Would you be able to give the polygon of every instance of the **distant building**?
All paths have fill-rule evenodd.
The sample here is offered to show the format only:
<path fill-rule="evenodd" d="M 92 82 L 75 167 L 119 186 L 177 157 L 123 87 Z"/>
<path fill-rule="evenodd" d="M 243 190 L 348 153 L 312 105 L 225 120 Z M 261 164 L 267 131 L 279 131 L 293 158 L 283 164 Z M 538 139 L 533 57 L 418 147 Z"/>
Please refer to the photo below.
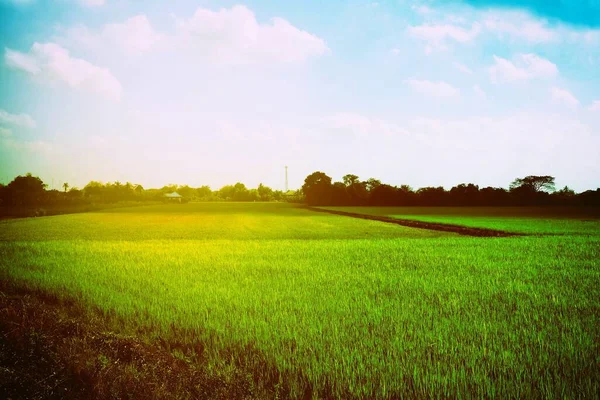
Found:
<path fill-rule="evenodd" d="M 165 194 L 165 198 L 169 201 L 174 201 L 181 202 L 183 197 L 184 196 L 182 196 L 176 192 L 171 192 L 173 193 L 169 193 Z"/>

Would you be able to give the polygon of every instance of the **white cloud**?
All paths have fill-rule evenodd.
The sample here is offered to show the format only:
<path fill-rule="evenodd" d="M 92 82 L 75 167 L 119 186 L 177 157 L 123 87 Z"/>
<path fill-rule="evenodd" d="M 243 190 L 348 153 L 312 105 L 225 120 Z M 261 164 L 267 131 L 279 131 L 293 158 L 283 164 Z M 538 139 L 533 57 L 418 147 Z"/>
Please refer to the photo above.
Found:
<path fill-rule="evenodd" d="M 415 6 L 414 4 L 411 8 L 414 12 L 420 15 L 426 16 L 434 13 L 434 10 L 429 7 L 425 5 Z"/>
<path fill-rule="evenodd" d="M 600 29 L 595 29 L 597 30 L 589 30 L 582 34 L 583 38 L 587 43 L 594 44 L 600 42 Z"/>
<path fill-rule="evenodd" d="M 369 137 L 382 135 L 390 137 L 401 135 L 409 135 L 408 131 L 394 124 L 378 118 L 374 118 L 355 113 L 340 112 L 323 118 L 321 121 L 326 128 L 341 131 L 346 131 L 358 137 Z"/>
<path fill-rule="evenodd" d="M 517 39 L 523 39 L 529 42 L 534 43 L 549 42 L 560 38 L 557 32 L 547 27 L 546 21 L 532 18 L 529 14 L 522 12 L 493 10 L 484 14 L 483 19 L 483 24 L 487 31 L 494 33 L 501 37 L 505 35 Z"/>
<path fill-rule="evenodd" d="M 576 97 L 568 91 L 564 89 L 554 87 L 550 89 L 552 100 L 558 103 L 564 104 L 570 107 L 576 107 L 579 103 Z"/>
<path fill-rule="evenodd" d="M 474 23 L 469 30 L 456 25 L 448 24 L 425 24 L 417 26 L 409 26 L 408 31 L 411 36 L 421 39 L 427 43 L 426 52 L 430 52 L 433 50 L 446 50 L 448 47 L 447 42 L 450 40 L 461 43 L 466 43 L 471 41 L 477 37 L 481 30 L 479 24 Z"/>
<path fill-rule="evenodd" d="M 558 75 L 558 69 L 556 65 L 549 61 L 534 54 L 518 54 L 515 58 L 515 63 L 495 55 L 493 56 L 495 64 L 489 68 L 490 78 L 493 83 L 498 83 L 509 82 L 539 78 L 552 78 Z"/>
<path fill-rule="evenodd" d="M 190 19 L 177 20 L 178 40 L 185 48 L 189 52 L 216 62 L 231 64 L 263 63 L 291 63 L 304 61 L 310 57 L 322 55 L 329 51 L 324 40 L 312 34 L 297 28 L 284 19 L 276 17 L 271 19 L 270 23 L 260 24 L 251 10 L 244 6 L 237 5 L 229 9 L 223 8 L 217 11 L 199 8 Z"/>
<path fill-rule="evenodd" d="M 235 6 L 229 9 L 222 8 L 216 12 L 199 7 L 190 18 L 178 18 L 173 16 L 175 23 L 175 33 L 169 34 L 156 31 L 146 15 L 136 15 L 121 23 L 106 24 L 99 32 L 93 32 L 83 25 L 75 26 L 63 31 L 64 36 L 57 40 L 67 45 L 81 46 L 91 50 L 120 48 L 129 53 L 139 53 L 154 50 L 174 50 L 193 59 L 198 59 L 202 62 L 212 62 L 226 64 L 283 63 L 302 62 L 311 57 L 322 55 L 329 51 L 324 39 L 297 28 L 283 18 L 272 18 L 269 23 L 259 23 L 251 10 L 244 6 Z"/>
<path fill-rule="evenodd" d="M 146 15 L 141 14 L 129 18 L 125 21 L 121 23 L 113 23 L 107 24 L 98 32 L 93 32 L 84 25 L 76 25 L 65 30 L 58 28 L 64 35 L 59 37 L 57 41 L 68 47 L 81 47 L 93 51 L 119 49 L 129 53 L 141 53 L 160 48 L 164 48 L 168 44 L 166 35 L 157 32 L 152 26 Z"/>
<path fill-rule="evenodd" d="M 13 125 L 32 129 L 36 127 L 36 122 L 32 117 L 27 114 L 12 114 L 0 108 L 0 122 Z"/>
<path fill-rule="evenodd" d="M 84 6 L 91 7 L 95 7 L 102 6 L 105 4 L 105 0 L 79 0 L 79 3 Z"/>
<path fill-rule="evenodd" d="M 600 172 L 595 153 L 600 145 L 600 139 L 594 133 L 594 129 L 575 118 L 569 119 L 556 115 L 546 113 L 538 114 L 528 112 L 511 115 L 494 117 L 474 117 L 451 119 L 424 119 L 413 121 L 410 131 L 427 141 L 431 148 L 440 148 L 447 154 L 453 154 L 453 158 L 459 160 L 463 155 L 469 162 L 465 164 L 464 176 L 481 173 L 473 169 L 473 165 L 490 166 L 481 171 L 482 180 L 488 179 L 487 174 L 506 175 L 505 179 L 526 174 L 537 173 L 541 174 L 558 172 L 575 180 L 582 173 L 588 174 Z M 499 164 L 510 166 L 508 169 L 490 168 Z M 492 155 L 488 152 L 491 148 L 495 149 Z M 458 175 L 455 168 L 453 175 Z"/>
<path fill-rule="evenodd" d="M 61 82 L 73 88 L 82 89 L 101 94 L 114 99 L 119 99 L 121 95 L 121 84 L 107 69 L 96 66 L 82 59 L 72 57 L 66 49 L 54 43 L 46 43 L 42 44 L 35 42 L 28 53 L 23 53 L 9 49 L 5 49 L 5 62 L 9 67 L 23 71 L 43 81 L 52 83 Z"/>
<path fill-rule="evenodd" d="M 40 67 L 36 59 L 26 54 L 11 50 L 12 49 L 5 48 L 5 61 L 7 65 L 12 68 L 21 70 L 34 75 L 40 73 Z"/>
<path fill-rule="evenodd" d="M 464 73 L 469 74 L 469 75 L 473 73 L 472 70 L 463 64 L 456 62 L 453 63 L 453 64 L 455 68 Z"/>
<path fill-rule="evenodd" d="M 487 98 L 486 92 L 482 90 L 478 85 L 474 85 L 473 88 L 474 93 L 477 98 L 481 100 L 483 100 Z"/>
<path fill-rule="evenodd" d="M 510 61 L 495 55 L 493 56 L 495 63 L 489 70 L 490 75 L 492 83 L 508 82 L 527 79 L 530 77 L 526 69 L 517 67 Z"/>
<path fill-rule="evenodd" d="M 136 51 L 145 51 L 149 50 L 163 40 L 163 36 L 154 31 L 148 19 L 145 15 L 138 15 L 127 19 L 124 23 L 118 24 L 108 24 L 103 29 L 102 35 L 112 43 L 120 46 L 127 50 Z"/>
<path fill-rule="evenodd" d="M 401 50 L 397 48 L 393 48 L 388 52 L 391 54 L 396 56 L 400 54 L 401 52 Z"/>
<path fill-rule="evenodd" d="M 588 108 L 588 110 L 593 111 L 600 111 L 600 100 L 596 100 L 592 102 L 592 103 Z"/>
<path fill-rule="evenodd" d="M 531 54 L 520 54 L 520 57 L 525 66 L 532 77 L 546 78 L 550 78 L 555 77 L 558 73 L 558 69 L 556 65 L 548 60 L 540 57 L 535 54 L 529 53 Z"/>
<path fill-rule="evenodd" d="M 412 89 L 418 92 L 427 96 L 435 97 L 440 98 L 445 98 L 460 97 L 460 90 L 445 82 L 435 82 L 424 80 L 409 79 L 404 81 L 404 83 L 408 84 Z"/>
<path fill-rule="evenodd" d="M 49 143 L 40 140 L 32 141 L 17 141 L 10 137 L 4 137 L 1 142 L 4 147 L 9 149 L 12 151 L 23 151 L 31 153 L 48 155 L 55 151 L 55 147 Z"/>
<path fill-rule="evenodd" d="M 454 14 L 443 8 L 435 9 L 413 6 L 412 9 L 428 23 L 419 26 L 408 28 L 410 33 L 423 39 L 427 38 L 428 42 L 427 51 L 448 49 L 445 39 L 453 39 L 458 42 L 465 42 L 476 37 L 494 37 L 501 40 L 508 40 L 521 43 L 535 44 L 557 42 L 571 43 L 579 45 L 597 45 L 600 41 L 600 29 L 583 29 L 574 27 L 557 22 L 550 23 L 545 19 L 531 14 L 525 11 L 516 11 L 499 8 L 493 8 L 483 11 L 471 7 L 464 8 L 460 14 Z M 439 40 L 441 35 L 445 35 L 443 40 Z M 471 26 L 466 24 L 471 20 Z M 420 28 L 416 32 L 415 28 Z"/>

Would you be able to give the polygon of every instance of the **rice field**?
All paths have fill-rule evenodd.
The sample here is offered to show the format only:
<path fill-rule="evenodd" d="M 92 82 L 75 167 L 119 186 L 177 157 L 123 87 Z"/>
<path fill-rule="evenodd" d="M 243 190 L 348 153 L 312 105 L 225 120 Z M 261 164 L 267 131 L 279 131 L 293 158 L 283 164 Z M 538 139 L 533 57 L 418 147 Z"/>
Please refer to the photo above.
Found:
<path fill-rule="evenodd" d="M 592 208 L 586 209 L 567 207 L 425 207 L 320 207 L 324 209 L 387 217 L 400 219 L 449 224 L 477 228 L 482 228 L 534 235 L 581 235 L 596 236 L 600 235 L 600 210 Z"/>
<path fill-rule="evenodd" d="M 99 309 L 115 321 L 113 328 L 134 334 L 163 347 L 171 343 L 198 353 L 213 368 L 225 368 L 231 360 L 261 380 L 276 378 L 290 386 L 292 397 L 384 398 L 397 397 L 594 397 L 600 390 L 600 238 L 598 222 L 563 216 L 558 220 L 529 216 L 513 217 L 515 226 L 530 226 L 535 235 L 503 238 L 476 238 L 321 213 L 282 203 L 208 203 L 163 205 L 31 219 L 0 221 L 0 271 L 3 278 L 79 301 L 91 310 Z M 454 223 L 469 223 L 473 216 L 454 216 Z M 421 218 L 451 218 L 443 214 Z"/>

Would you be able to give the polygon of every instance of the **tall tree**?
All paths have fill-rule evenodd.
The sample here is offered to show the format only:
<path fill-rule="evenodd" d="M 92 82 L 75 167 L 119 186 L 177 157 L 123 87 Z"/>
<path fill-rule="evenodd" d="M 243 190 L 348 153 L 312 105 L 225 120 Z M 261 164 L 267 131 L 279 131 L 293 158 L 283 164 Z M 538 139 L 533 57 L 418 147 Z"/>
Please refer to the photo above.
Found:
<path fill-rule="evenodd" d="M 18 176 L 7 185 L 6 189 L 10 198 L 10 202 L 14 205 L 37 205 L 41 203 L 44 195 L 46 186 L 40 178 L 33 176 L 30 172 L 24 176 Z"/>
<path fill-rule="evenodd" d="M 343 177 L 343 182 L 347 187 L 359 182 L 359 177 L 356 175 L 352 174 L 348 174 L 344 176 Z"/>
<path fill-rule="evenodd" d="M 453 187 L 450 189 L 449 194 L 450 200 L 452 205 L 465 206 L 472 206 L 478 204 L 479 198 L 479 189 L 478 185 L 470 184 L 472 183 L 466 184 L 463 183 Z"/>
<path fill-rule="evenodd" d="M 261 183 L 260 183 L 257 189 L 258 195 L 261 201 L 268 201 L 272 199 L 273 194 L 273 190 L 269 187 L 266 186 Z"/>
<path fill-rule="evenodd" d="M 324 173 L 319 171 L 317 171 L 307 176 L 303 185 L 302 190 L 305 196 L 306 203 L 310 205 L 327 205 L 331 200 L 332 182 L 331 178 Z"/>
<path fill-rule="evenodd" d="M 195 189 L 192 188 L 187 185 L 182 185 L 184 186 L 179 186 L 177 189 L 177 193 L 178 193 L 185 198 L 190 199 L 188 198 L 192 198 L 195 192 Z"/>
<path fill-rule="evenodd" d="M 210 188 L 211 187 L 204 185 L 206 186 L 202 186 L 196 189 L 197 197 L 201 199 L 207 199 L 211 196 L 212 192 Z"/>
<path fill-rule="evenodd" d="M 511 190 L 522 188 L 530 189 L 534 192 L 546 191 L 550 192 L 554 191 L 555 187 L 555 177 L 551 176 L 535 176 L 527 176 L 523 178 L 516 178 L 510 185 Z"/>
<path fill-rule="evenodd" d="M 370 192 L 374 189 L 378 187 L 382 184 L 380 180 L 373 178 L 369 178 L 365 183 L 365 185 L 368 191 Z"/>

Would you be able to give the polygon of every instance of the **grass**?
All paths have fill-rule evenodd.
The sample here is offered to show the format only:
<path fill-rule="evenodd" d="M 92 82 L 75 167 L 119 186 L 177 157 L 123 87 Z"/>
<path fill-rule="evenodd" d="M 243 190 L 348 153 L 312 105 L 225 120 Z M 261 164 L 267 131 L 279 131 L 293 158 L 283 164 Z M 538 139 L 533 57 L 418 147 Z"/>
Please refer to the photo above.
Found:
<path fill-rule="evenodd" d="M 476 228 L 484 228 L 516 233 L 552 235 L 583 235 L 600 236 L 600 209 L 581 209 L 569 207 L 421 207 L 322 207 L 327 209 L 410 220 L 450 224 Z"/>
<path fill-rule="evenodd" d="M 22 241 L 73 240 L 110 241 L 179 240 L 281 240 L 285 239 L 302 240 L 378 238 L 423 238 L 445 236 L 438 232 L 434 232 L 397 227 L 376 222 L 368 222 L 316 213 L 284 203 L 191 203 L 187 204 L 163 205 L 106 210 L 92 213 L 0 221 L 0 241 Z"/>
<path fill-rule="evenodd" d="M 90 310 L 99 309 L 112 321 L 111 329 L 131 332 L 153 344 L 202 351 L 202 359 L 215 369 L 226 368 L 232 361 L 262 381 L 286 382 L 291 396 L 370 397 L 420 397 L 427 395 L 462 397 L 592 397 L 600 391 L 597 373 L 600 368 L 600 235 L 575 234 L 502 238 L 473 238 L 314 212 L 284 204 L 195 204 L 142 207 L 84 214 L 0 222 L 0 271 L 17 284 L 75 299 Z"/>
<path fill-rule="evenodd" d="M 143 202 L 137 201 L 123 201 L 116 203 L 94 203 L 72 204 L 61 204 L 38 206 L 34 207 L 20 206 L 0 206 L 0 220 L 13 218 L 36 217 L 68 214 L 77 213 L 90 212 L 107 209 L 155 204 L 160 203 L 155 201 L 152 202 L 148 201 Z"/>

